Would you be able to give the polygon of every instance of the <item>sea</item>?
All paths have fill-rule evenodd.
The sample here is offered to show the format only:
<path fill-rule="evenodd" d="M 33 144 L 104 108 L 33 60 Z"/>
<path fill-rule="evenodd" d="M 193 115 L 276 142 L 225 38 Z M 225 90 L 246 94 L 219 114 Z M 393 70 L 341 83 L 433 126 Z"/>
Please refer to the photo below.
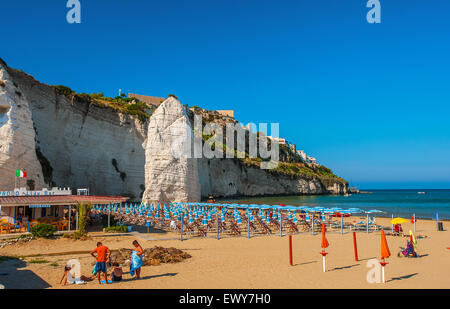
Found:
<path fill-rule="evenodd" d="M 247 198 L 225 199 L 217 200 L 217 202 L 225 202 L 243 204 L 256 204 L 304 206 L 312 207 L 319 206 L 327 208 L 338 207 L 343 209 L 352 208 L 358 208 L 364 210 L 379 210 L 383 212 L 376 215 L 387 217 L 401 217 L 410 218 L 415 214 L 417 218 L 423 218 L 436 219 L 436 215 L 440 219 L 450 220 L 450 190 L 431 189 L 403 190 L 371 190 L 360 190 L 365 193 L 354 194 L 347 196 L 338 195 L 290 196 L 263 197 Z M 425 192 L 421 195 L 419 192 Z"/>

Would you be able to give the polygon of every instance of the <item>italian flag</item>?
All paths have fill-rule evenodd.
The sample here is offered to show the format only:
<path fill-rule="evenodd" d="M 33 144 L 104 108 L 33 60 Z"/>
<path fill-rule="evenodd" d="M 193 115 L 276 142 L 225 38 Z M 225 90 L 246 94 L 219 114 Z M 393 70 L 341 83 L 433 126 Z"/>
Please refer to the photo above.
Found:
<path fill-rule="evenodd" d="M 27 177 L 27 173 L 25 171 L 17 170 L 16 171 L 16 177 L 25 178 Z"/>

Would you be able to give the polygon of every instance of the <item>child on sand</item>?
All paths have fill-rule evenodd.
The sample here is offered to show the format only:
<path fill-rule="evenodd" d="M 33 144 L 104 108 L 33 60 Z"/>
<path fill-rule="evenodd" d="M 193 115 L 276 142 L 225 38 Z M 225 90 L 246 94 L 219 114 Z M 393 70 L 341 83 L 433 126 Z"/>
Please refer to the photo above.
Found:
<path fill-rule="evenodd" d="M 111 281 L 116 282 L 118 282 L 122 280 L 122 276 L 123 272 L 122 269 L 117 262 L 114 262 L 113 265 L 111 276 Z"/>
<path fill-rule="evenodd" d="M 67 278 L 64 282 L 64 285 L 66 285 L 66 283 L 73 284 L 85 284 L 85 281 L 90 281 L 90 279 L 84 276 L 80 276 L 80 278 L 74 278 L 71 272 L 72 268 L 68 265 L 64 267 L 64 272 L 60 282 L 61 285 L 63 281 L 66 277 Z"/>

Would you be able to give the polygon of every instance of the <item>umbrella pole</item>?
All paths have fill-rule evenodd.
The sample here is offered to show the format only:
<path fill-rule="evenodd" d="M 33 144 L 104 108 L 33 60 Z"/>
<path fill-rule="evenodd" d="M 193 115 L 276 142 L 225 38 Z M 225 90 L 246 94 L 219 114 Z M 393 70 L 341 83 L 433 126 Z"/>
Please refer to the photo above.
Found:
<path fill-rule="evenodd" d="M 394 233 L 394 224 L 391 224 L 391 232 Z M 394 219 L 394 215 L 392 213 L 392 221 Z"/>
<path fill-rule="evenodd" d="M 183 241 L 183 228 L 184 214 L 182 210 L 181 215 L 181 221 L 180 236 L 180 241 Z"/>
<path fill-rule="evenodd" d="M 312 235 L 314 235 L 314 220 L 315 222 L 314 218 L 314 214 L 312 217 Z"/>
<path fill-rule="evenodd" d="M 250 210 L 249 210 L 247 218 L 248 224 L 248 238 L 250 238 Z"/>
<path fill-rule="evenodd" d="M 354 249 L 355 261 L 358 261 L 357 243 L 356 238 L 356 232 L 353 232 L 353 239 Z"/>
<path fill-rule="evenodd" d="M 366 232 L 369 233 L 369 216 L 367 213 L 366 222 Z"/>
<path fill-rule="evenodd" d="M 323 272 L 326 272 L 326 258 L 324 254 L 323 257 Z"/>
<path fill-rule="evenodd" d="M 414 213 L 413 217 L 414 223 L 414 233 L 416 233 L 416 216 Z"/>
<path fill-rule="evenodd" d="M 437 231 L 439 231 L 439 222 L 438 213 L 436 213 L 436 219 L 437 227 Z"/>
<path fill-rule="evenodd" d="M 220 237 L 219 234 L 219 219 L 218 212 L 216 212 L 217 227 L 217 239 L 218 241 Z"/>
<path fill-rule="evenodd" d="M 343 234 L 343 215 L 341 212 L 341 234 Z"/>
<path fill-rule="evenodd" d="M 384 285 L 385 282 L 385 266 L 382 266 L 382 281 Z"/>
<path fill-rule="evenodd" d="M 289 257 L 290 265 L 293 266 L 292 248 L 292 237 L 293 236 L 289 235 Z"/>
<path fill-rule="evenodd" d="M 280 237 L 282 237 L 282 212 L 280 212 Z"/>

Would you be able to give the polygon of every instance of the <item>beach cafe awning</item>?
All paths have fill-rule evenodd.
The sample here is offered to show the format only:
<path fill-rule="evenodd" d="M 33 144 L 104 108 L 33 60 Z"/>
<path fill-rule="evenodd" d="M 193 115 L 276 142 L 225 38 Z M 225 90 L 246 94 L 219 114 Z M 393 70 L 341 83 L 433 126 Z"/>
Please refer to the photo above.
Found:
<path fill-rule="evenodd" d="M 81 203 L 104 204 L 113 204 L 125 202 L 129 199 L 128 197 L 116 196 L 100 196 L 78 195 L 49 195 L 47 196 L 14 196 L 0 197 L 0 205 L 4 207 L 13 206 L 27 206 L 37 208 L 45 208 L 50 206 L 61 205 L 76 205 Z"/>

